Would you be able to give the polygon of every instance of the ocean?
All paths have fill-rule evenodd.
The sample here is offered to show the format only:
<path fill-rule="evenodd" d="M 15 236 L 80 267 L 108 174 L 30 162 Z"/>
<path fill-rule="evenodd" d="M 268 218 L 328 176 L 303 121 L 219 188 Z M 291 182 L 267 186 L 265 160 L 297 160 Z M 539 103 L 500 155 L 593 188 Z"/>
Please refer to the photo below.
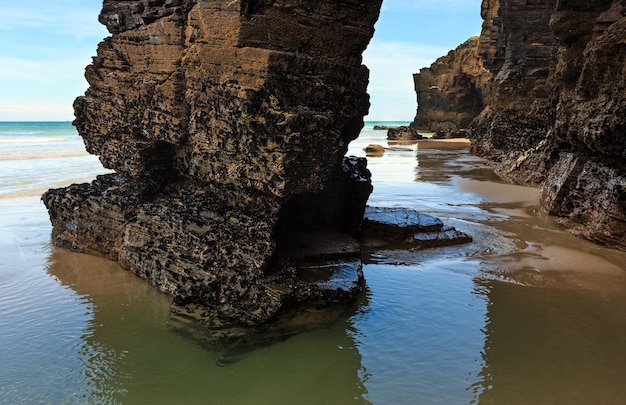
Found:
<path fill-rule="evenodd" d="M 86 153 L 82 140 L 70 122 L 0 122 L 0 198 L 7 198 L 25 196 L 39 195 L 47 189 L 67 185 L 69 181 L 87 181 L 96 175 L 103 172 L 103 168 L 96 157 Z"/>
<path fill-rule="evenodd" d="M 407 207 L 440 217 L 446 223 L 473 236 L 474 241 L 466 245 L 434 249 L 398 251 L 379 249 L 363 255 L 366 291 L 333 322 L 223 361 L 225 354 L 174 329 L 169 315 L 170 299 L 119 267 L 117 263 L 56 248 L 51 243 L 51 225 L 39 195 L 47 189 L 90 180 L 105 171 L 96 157 L 88 155 L 75 129 L 68 123 L 0 123 L 0 404 L 549 404 L 617 404 L 626 401 L 626 255 L 573 237 L 539 209 L 537 189 L 508 183 L 496 176 L 484 160 L 470 155 L 467 141 L 422 141 L 396 144 L 386 142 L 386 131 L 375 131 L 369 121 L 348 152 L 362 157 L 368 143 L 388 147 L 382 156 L 368 158 L 375 189 L 368 203 L 373 206 Z"/>

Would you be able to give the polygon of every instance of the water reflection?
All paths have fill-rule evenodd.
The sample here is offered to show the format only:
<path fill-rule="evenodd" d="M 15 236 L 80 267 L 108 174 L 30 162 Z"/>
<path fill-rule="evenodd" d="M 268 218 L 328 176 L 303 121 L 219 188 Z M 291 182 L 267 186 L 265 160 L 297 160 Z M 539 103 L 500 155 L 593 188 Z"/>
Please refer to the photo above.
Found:
<path fill-rule="evenodd" d="M 110 261 L 51 248 L 48 217 L 38 199 L 0 199 L 0 403 L 109 404 L 300 403 L 448 404 L 469 403 L 525 404 L 536 403 L 621 403 L 626 396 L 626 366 L 623 361 L 626 350 L 626 255 L 570 237 L 537 208 L 537 190 L 494 180 L 482 161 L 468 155 L 467 147 L 433 146 L 420 141 L 419 149 L 390 151 L 369 162 L 376 182 L 370 205 L 411 207 L 440 217 L 448 224 L 475 237 L 472 244 L 432 250 L 371 252 L 363 261 L 368 290 L 355 305 L 339 315 L 336 321 L 245 353 L 229 364 L 217 364 L 223 354 L 175 331 L 170 318 L 170 300 Z M 377 137 L 350 146 L 359 151 L 369 143 L 384 142 Z"/>
<path fill-rule="evenodd" d="M 482 392 L 479 403 L 536 404 L 620 404 L 626 397 L 626 386 L 624 380 L 626 369 L 623 360 L 626 356 L 626 296 L 623 292 L 598 294 L 594 292 L 524 287 L 508 283 L 491 282 L 486 284 L 489 300 L 485 333 L 484 361 L 485 367 L 481 373 L 481 381 L 477 385 Z"/>
<path fill-rule="evenodd" d="M 354 329 L 349 318 L 358 310 L 356 306 L 350 308 L 333 324 L 313 329 L 285 340 L 251 350 L 228 364 L 217 362 L 222 354 L 207 347 L 202 342 L 176 332 L 169 324 L 169 298 L 158 293 L 150 286 L 105 260 L 57 250 L 49 272 L 79 294 L 89 296 L 93 307 L 93 318 L 90 322 L 89 333 L 83 334 L 82 354 L 86 379 L 91 390 L 89 403 L 157 404 L 184 403 L 188 404 L 205 403 L 208 397 L 215 403 L 289 403 L 295 399 L 300 403 L 364 403 L 365 388 L 362 383 L 361 357 L 353 339 Z"/>
<path fill-rule="evenodd" d="M 365 269 L 369 292 L 369 302 L 353 319 L 356 341 L 362 357 L 368 400 L 375 404 L 441 404 L 468 403 L 478 395 L 478 387 L 474 385 L 484 367 L 480 353 L 484 343 L 483 331 L 486 307 L 486 297 L 474 283 L 471 276 L 465 273 L 462 262 L 433 259 L 419 264 L 401 265 L 388 263 L 368 264 Z"/>
<path fill-rule="evenodd" d="M 371 292 L 370 311 L 355 319 L 364 368 L 368 371 L 367 388 L 372 402 L 422 403 L 426 404 L 467 403 L 525 404 L 550 403 L 592 404 L 599 403 L 621 403 L 626 396 L 623 380 L 626 376 L 626 367 L 621 360 L 626 352 L 626 255 L 575 238 L 563 231 L 555 220 L 540 212 L 537 189 L 510 184 L 500 179 L 479 159 L 469 156 L 466 147 L 420 142 L 413 157 L 414 166 L 409 169 L 408 156 L 388 154 L 370 165 L 375 181 L 371 205 L 397 204 L 440 216 L 444 221 L 473 236 L 475 241 L 469 245 L 432 251 L 375 251 L 366 269 L 366 279 Z M 414 336 L 413 341 L 399 339 L 396 354 L 383 344 L 385 333 L 390 340 L 396 336 Z M 402 372 L 396 374 L 389 370 L 390 358 L 403 359 L 392 364 Z M 439 309 L 438 305 L 450 307 L 450 312 Z M 402 172 L 414 175 L 410 182 Z"/>

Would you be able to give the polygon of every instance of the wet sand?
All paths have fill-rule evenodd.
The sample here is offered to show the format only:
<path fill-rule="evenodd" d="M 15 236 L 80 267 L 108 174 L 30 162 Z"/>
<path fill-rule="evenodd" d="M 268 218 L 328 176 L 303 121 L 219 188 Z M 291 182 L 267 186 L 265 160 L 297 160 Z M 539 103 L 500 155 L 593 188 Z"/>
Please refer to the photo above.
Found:
<path fill-rule="evenodd" d="M 413 199 L 404 197 L 407 204 L 419 210 L 441 217 L 444 221 L 473 236 L 475 241 L 469 246 L 458 248 L 460 254 L 481 262 L 475 279 L 505 282 L 532 287 L 582 289 L 598 291 L 626 292 L 626 254 L 575 237 L 559 226 L 555 218 L 544 213 L 540 208 L 538 188 L 517 185 L 498 178 L 481 159 L 468 155 L 469 139 L 426 139 L 403 144 L 414 148 L 409 152 L 386 151 L 385 156 L 369 159 L 374 176 L 375 190 L 382 190 L 377 199 L 383 204 L 394 201 L 396 189 L 389 189 L 385 183 L 396 181 L 397 175 L 387 167 L 393 164 L 399 169 L 414 164 L 419 174 L 414 183 L 406 185 L 402 192 L 412 195 Z M 410 253 L 395 253 L 391 256 L 403 256 L 406 261 Z M 452 159 L 450 153 L 460 153 Z M 394 140 L 389 145 L 397 145 Z M 379 165 L 384 169 L 377 171 Z"/>
<path fill-rule="evenodd" d="M 475 238 L 471 244 L 437 249 L 394 251 L 381 249 L 364 257 L 367 292 L 335 322 L 252 352 L 226 365 L 217 363 L 220 354 L 171 329 L 168 298 L 118 267 L 116 263 L 52 247 L 48 216 L 37 195 L 0 199 L 0 347 L 11 348 L 0 353 L 0 379 L 7 390 L 0 392 L 0 403 L 198 403 L 210 398 L 223 403 L 388 403 L 619 403 L 626 395 L 626 368 L 622 360 L 626 355 L 626 255 L 570 236 L 538 208 L 538 190 L 500 181 L 482 160 L 467 154 L 468 144 L 457 140 L 424 140 L 369 160 L 375 188 L 369 205 L 410 207 L 435 216 Z M 364 145 L 386 142 L 372 136 L 351 144 L 351 154 L 362 154 Z"/>

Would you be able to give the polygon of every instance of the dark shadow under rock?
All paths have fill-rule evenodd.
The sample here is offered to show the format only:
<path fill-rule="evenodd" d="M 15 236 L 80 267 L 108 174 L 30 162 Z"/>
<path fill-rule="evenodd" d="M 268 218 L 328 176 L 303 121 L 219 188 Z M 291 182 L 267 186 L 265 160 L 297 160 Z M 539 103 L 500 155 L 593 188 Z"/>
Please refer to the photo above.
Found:
<path fill-rule="evenodd" d="M 179 333 L 183 334 L 220 353 L 218 363 L 224 365 L 234 362 L 251 350 L 276 343 L 302 332 L 330 325 L 343 313 L 365 287 L 359 242 L 350 236 L 334 232 L 312 232 L 295 235 L 291 244 L 282 246 L 273 259 L 274 263 L 272 267 L 275 272 L 263 279 L 263 287 L 275 300 L 284 304 L 282 310 L 266 323 L 257 325 L 225 322 L 218 310 L 192 304 L 184 305 L 174 305 L 170 318 L 170 326 Z"/>
<path fill-rule="evenodd" d="M 432 137 L 434 139 L 458 139 L 469 138 L 470 134 L 470 131 L 466 129 L 449 129 L 445 130 L 440 130 L 435 133 Z"/>
<path fill-rule="evenodd" d="M 279 246 L 272 260 L 272 273 L 265 276 L 262 283 L 264 289 L 274 301 L 283 303 L 282 310 L 266 323 L 254 325 L 225 322 L 218 308 L 213 309 L 193 304 L 173 306 L 170 323 L 174 330 L 195 340 L 219 353 L 218 364 L 225 366 L 235 362 L 252 350 L 283 341 L 296 334 L 331 325 L 340 318 L 366 287 L 362 267 L 362 249 L 382 248 L 403 251 L 448 246 L 471 242 L 471 237 L 444 224 L 439 218 L 406 208 L 379 208 L 367 207 L 365 211 L 361 241 L 338 231 L 320 231 L 298 232 Z"/>

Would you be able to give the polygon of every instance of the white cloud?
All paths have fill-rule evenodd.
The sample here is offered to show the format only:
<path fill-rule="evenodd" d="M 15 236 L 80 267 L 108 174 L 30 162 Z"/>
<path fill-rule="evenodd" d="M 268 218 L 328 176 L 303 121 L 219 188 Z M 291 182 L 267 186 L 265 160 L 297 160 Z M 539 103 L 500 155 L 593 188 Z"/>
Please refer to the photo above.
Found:
<path fill-rule="evenodd" d="M 412 74 L 419 71 L 421 68 L 430 66 L 436 59 L 448 53 L 448 49 L 406 42 L 394 41 L 379 41 L 374 38 L 368 47 L 364 54 L 364 64 L 370 68 L 370 85 L 372 89 L 380 90 L 401 91 L 406 89 L 406 82 L 412 86 Z"/>
<path fill-rule="evenodd" d="M 5 82 L 4 87 L 9 86 L 13 80 L 25 81 L 33 83 L 50 83 L 54 81 L 62 81 L 79 80 L 83 77 L 85 67 L 91 62 L 86 60 L 72 60 L 68 59 L 60 60 L 56 60 L 36 61 L 24 59 L 0 56 L 0 65 L 2 68 L 0 71 L 0 83 Z"/>
<path fill-rule="evenodd" d="M 6 0 L 0 0 L 0 31 L 37 29 L 50 33 L 70 36 L 75 38 L 96 37 L 104 37 L 107 33 L 105 28 L 98 22 L 97 17 L 102 2 L 93 0 L 79 2 L 75 0 L 57 0 L 53 2 L 29 1 L 12 2 L 5 6 Z"/>
<path fill-rule="evenodd" d="M 73 100 L 84 93 L 88 85 L 84 78 L 84 68 L 87 63 L 77 60 L 34 61 L 16 58 L 0 57 L 0 86 L 3 90 L 0 94 L 0 120 L 18 121 L 23 120 L 70 120 L 73 116 L 72 108 Z"/>
<path fill-rule="evenodd" d="M 412 75 L 424 67 L 428 67 L 438 58 L 446 54 L 449 50 L 431 46 L 397 41 L 379 41 L 374 38 L 364 54 L 364 63 L 370 70 L 370 81 L 368 89 L 371 99 L 371 106 L 368 120 L 397 120 L 408 121 L 413 120 L 417 106 Z"/>

